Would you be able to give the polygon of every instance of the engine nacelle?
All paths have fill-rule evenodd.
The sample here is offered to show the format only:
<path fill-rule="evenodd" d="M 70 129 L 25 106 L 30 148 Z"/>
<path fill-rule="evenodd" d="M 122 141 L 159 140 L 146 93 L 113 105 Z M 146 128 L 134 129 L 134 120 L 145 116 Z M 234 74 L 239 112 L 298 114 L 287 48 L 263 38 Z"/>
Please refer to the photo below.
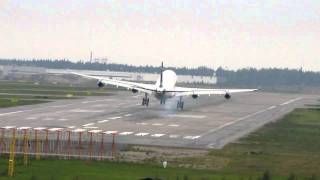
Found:
<path fill-rule="evenodd" d="M 99 88 L 101 88 L 105 86 L 105 84 L 100 81 L 97 83 L 97 84 Z"/>
<path fill-rule="evenodd" d="M 200 96 L 196 94 L 193 94 L 192 97 L 194 99 L 198 98 Z"/>
<path fill-rule="evenodd" d="M 232 96 L 228 93 L 227 93 L 224 95 L 225 99 L 230 99 L 231 97 Z"/>
<path fill-rule="evenodd" d="M 138 91 L 138 90 L 133 88 L 131 91 L 133 92 L 131 93 L 137 93 Z"/>

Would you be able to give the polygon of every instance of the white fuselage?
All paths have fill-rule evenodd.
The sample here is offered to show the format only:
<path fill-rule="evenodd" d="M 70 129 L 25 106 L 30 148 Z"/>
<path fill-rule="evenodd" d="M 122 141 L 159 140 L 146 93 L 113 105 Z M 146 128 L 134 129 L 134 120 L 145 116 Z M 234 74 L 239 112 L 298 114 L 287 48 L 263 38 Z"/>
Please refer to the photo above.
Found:
<path fill-rule="evenodd" d="M 156 85 L 157 92 L 154 94 L 157 99 L 165 98 L 169 98 L 174 96 L 174 93 L 173 93 L 169 91 L 173 91 L 175 88 L 176 83 L 177 79 L 177 76 L 175 72 L 171 70 L 164 70 L 162 74 L 162 88 L 160 85 L 160 75 L 156 82 L 155 87 Z"/>

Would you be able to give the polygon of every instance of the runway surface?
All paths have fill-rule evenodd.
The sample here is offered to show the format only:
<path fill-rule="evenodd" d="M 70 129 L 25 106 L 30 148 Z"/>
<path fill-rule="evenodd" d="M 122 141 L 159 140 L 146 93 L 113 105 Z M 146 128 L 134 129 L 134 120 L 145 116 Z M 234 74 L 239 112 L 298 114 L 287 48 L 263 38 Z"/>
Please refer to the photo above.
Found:
<path fill-rule="evenodd" d="M 67 129 L 71 130 L 75 132 L 83 130 L 98 132 L 103 132 L 107 134 L 117 133 L 117 143 L 126 144 L 135 144 L 193 148 L 221 148 L 228 143 L 233 141 L 257 129 L 266 123 L 276 120 L 291 111 L 295 108 L 304 106 L 306 104 L 313 104 L 317 103 L 316 97 L 311 95 L 293 94 L 281 94 L 260 92 L 241 94 L 235 94 L 230 100 L 226 100 L 221 96 L 201 96 L 197 99 L 185 98 L 185 109 L 182 111 L 176 110 L 176 99 L 168 100 L 165 106 L 161 105 L 156 99 L 150 98 L 150 107 L 145 107 L 141 106 L 142 94 L 133 94 L 129 92 L 119 92 L 115 95 L 106 97 L 91 97 L 83 99 L 71 100 L 60 100 L 50 103 L 2 109 L 0 111 L 0 127 L 4 128 L 17 127 L 15 128 L 24 127 L 38 128 L 42 127 L 54 130 L 58 128 Z"/>

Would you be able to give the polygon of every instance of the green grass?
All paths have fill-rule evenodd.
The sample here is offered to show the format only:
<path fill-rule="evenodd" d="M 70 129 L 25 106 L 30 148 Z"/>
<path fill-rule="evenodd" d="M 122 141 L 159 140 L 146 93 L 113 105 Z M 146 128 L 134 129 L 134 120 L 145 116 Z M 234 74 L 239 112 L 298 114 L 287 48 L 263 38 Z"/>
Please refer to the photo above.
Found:
<path fill-rule="evenodd" d="M 208 170 L 198 170 L 169 167 L 165 169 L 159 165 L 144 165 L 125 163 L 108 162 L 108 161 L 101 162 L 93 161 L 91 162 L 79 160 L 56 160 L 52 159 L 42 160 L 32 160 L 30 165 L 27 167 L 23 166 L 21 160 L 16 161 L 15 173 L 14 178 L 7 177 L 7 161 L 0 159 L 0 179 L 10 179 L 27 180 L 31 179 L 48 180 L 54 179 L 59 180 L 70 180 L 78 178 L 78 180 L 117 180 L 136 180 L 147 177 L 157 177 L 163 179 L 177 179 L 178 176 L 181 180 L 188 176 L 188 179 L 221 179 L 224 177 L 228 177 L 228 179 L 237 179 L 239 176 L 226 175 L 228 176 L 221 175 Z"/>
<path fill-rule="evenodd" d="M 281 176 L 287 176 L 293 173 L 297 175 L 306 177 L 308 176 L 315 175 L 320 176 L 320 109 L 297 109 L 283 118 L 282 120 L 269 124 L 247 137 L 240 139 L 238 143 L 229 144 L 221 150 L 215 150 L 211 151 L 209 156 L 210 158 L 219 157 L 225 160 L 226 164 L 219 170 L 221 172 L 243 174 L 252 174 L 252 172 L 262 172 L 268 170 L 273 174 Z"/>
<path fill-rule="evenodd" d="M 86 96 L 109 96 L 113 94 L 111 92 L 115 89 L 99 89 L 95 87 L 89 88 L 91 87 L 70 87 L 65 85 L 43 84 L 36 84 L 32 82 L 20 82 L 0 81 L 0 108 L 2 108 L 18 106 L 34 104 L 49 102 L 54 100 L 63 99 L 71 99 L 80 98 Z"/>
<path fill-rule="evenodd" d="M 18 99 L 0 99 L 0 108 L 14 107 L 16 106 L 29 105 L 43 103 L 49 102 L 50 101 L 38 100 L 32 100 L 20 99 L 22 100 Z"/>

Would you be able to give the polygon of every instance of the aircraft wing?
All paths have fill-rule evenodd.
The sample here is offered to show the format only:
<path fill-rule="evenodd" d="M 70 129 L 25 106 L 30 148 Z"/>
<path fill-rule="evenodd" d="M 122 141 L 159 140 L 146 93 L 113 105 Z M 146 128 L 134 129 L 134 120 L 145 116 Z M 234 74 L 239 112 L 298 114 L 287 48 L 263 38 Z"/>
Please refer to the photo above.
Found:
<path fill-rule="evenodd" d="M 92 79 L 96 79 L 100 82 L 107 85 L 107 84 L 114 85 L 114 86 L 128 88 L 126 89 L 130 90 L 134 89 L 140 91 L 138 92 L 142 92 L 150 94 L 155 91 L 156 91 L 156 89 L 155 85 L 151 84 L 136 83 L 134 82 L 124 81 L 120 80 L 112 79 L 105 77 L 95 76 L 87 75 L 73 72 L 70 74 L 72 74 L 84 77 L 85 78 Z"/>
<path fill-rule="evenodd" d="M 174 91 L 175 92 L 175 96 L 181 96 L 198 95 L 219 95 L 232 94 L 237 93 L 250 92 L 258 90 L 256 89 L 206 89 L 196 88 L 192 88 L 176 87 Z"/>

